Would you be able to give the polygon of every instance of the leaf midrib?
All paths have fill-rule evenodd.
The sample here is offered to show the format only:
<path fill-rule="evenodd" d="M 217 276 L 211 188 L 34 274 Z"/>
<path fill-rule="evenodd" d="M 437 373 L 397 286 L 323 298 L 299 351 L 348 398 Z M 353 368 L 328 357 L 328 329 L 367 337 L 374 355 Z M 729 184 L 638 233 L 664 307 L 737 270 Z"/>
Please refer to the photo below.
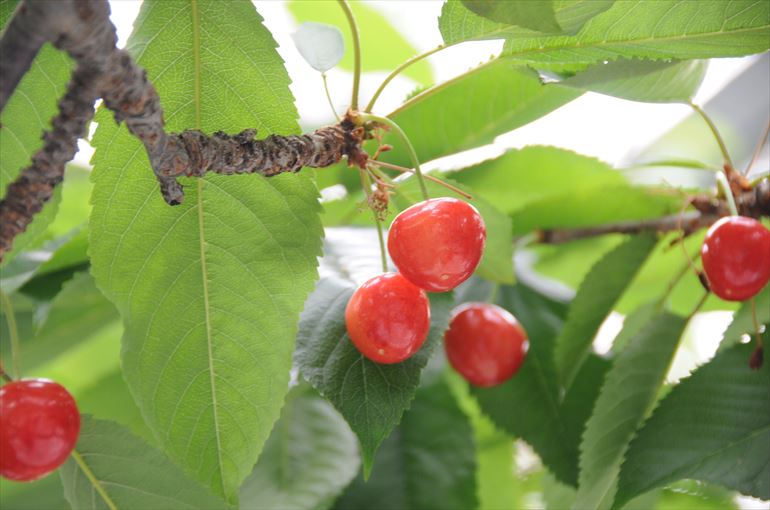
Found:
<path fill-rule="evenodd" d="M 499 58 L 510 58 L 515 60 L 515 57 L 539 54 L 546 54 L 556 51 L 592 49 L 600 49 L 606 47 L 621 45 L 632 45 L 636 46 L 648 43 L 657 43 L 700 38 L 705 37 L 711 37 L 717 34 L 725 34 L 732 35 L 747 32 L 766 30 L 770 25 L 763 25 L 763 26 L 743 28 L 732 30 L 722 30 L 672 36 L 658 37 L 651 37 L 640 39 L 622 39 L 607 41 L 595 41 L 583 44 L 582 43 L 558 45 L 556 44 L 549 46 L 545 44 L 539 48 L 531 48 L 524 50 L 503 52 Z M 574 62 L 572 59 L 564 62 Z"/>
<path fill-rule="evenodd" d="M 202 197 L 204 189 L 204 180 L 200 177 L 197 181 L 197 202 L 199 234 L 199 245 L 206 333 L 208 359 L 215 438 L 217 447 L 217 469 L 219 473 L 223 492 L 227 498 L 227 488 L 224 478 L 218 409 L 213 352 L 213 337 L 210 308 L 208 282 L 208 274 L 206 260 L 206 248 L 203 203 Z M 202 129 L 201 112 L 201 59 L 200 18 L 197 0 L 190 0 L 192 25 L 193 79 L 193 99 L 195 123 L 195 129 Z"/>

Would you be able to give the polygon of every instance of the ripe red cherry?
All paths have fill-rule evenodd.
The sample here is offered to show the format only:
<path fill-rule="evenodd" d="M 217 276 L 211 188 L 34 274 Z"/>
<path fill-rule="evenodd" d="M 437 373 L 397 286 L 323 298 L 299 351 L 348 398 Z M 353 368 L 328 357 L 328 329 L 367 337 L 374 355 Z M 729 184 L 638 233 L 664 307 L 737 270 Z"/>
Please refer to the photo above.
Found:
<path fill-rule="evenodd" d="M 355 291 L 346 308 L 345 319 L 348 333 L 353 343 L 362 354 L 374 362 L 388 364 L 405 360 L 417 352 L 424 342 L 428 334 L 430 323 L 430 306 L 425 292 L 414 285 L 398 273 L 385 273 L 369 280 Z"/>
<path fill-rule="evenodd" d="M 711 226 L 706 235 L 701 251 L 703 266 L 712 291 L 722 299 L 730 301 L 743 301 L 756 295 L 770 281 L 770 231 L 754 218 L 731 216 L 719 220 Z"/>
<path fill-rule="evenodd" d="M 432 292 L 443 292 L 453 289 L 469 277 L 479 264 L 484 248 L 486 233 L 484 222 L 478 211 L 471 204 L 452 198 L 437 198 L 416 204 L 401 212 L 392 222 L 388 236 L 388 251 L 396 267 L 406 278 L 419 287 Z"/>
<path fill-rule="evenodd" d="M 512 377 L 518 370 L 525 358 L 528 348 L 527 334 L 523 328 L 509 312 L 495 305 L 483 303 L 468 303 L 457 308 L 453 312 L 449 328 L 445 335 L 445 350 L 451 365 L 468 381 L 476 386 L 487 387 L 498 385 Z"/>
<path fill-rule="evenodd" d="M 31 481 L 48 474 L 63 464 L 75 446 L 80 428 L 80 416 L 74 399 L 66 389 L 57 383 L 43 379 L 30 379 L 12 382 L 0 387 L 0 475 L 8 479 L 18 481 Z"/>

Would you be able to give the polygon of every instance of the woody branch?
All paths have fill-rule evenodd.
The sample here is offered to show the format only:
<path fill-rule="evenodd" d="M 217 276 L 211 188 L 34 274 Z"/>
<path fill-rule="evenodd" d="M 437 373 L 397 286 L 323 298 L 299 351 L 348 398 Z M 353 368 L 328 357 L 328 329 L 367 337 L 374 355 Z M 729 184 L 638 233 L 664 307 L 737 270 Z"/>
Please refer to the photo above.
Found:
<path fill-rule="evenodd" d="M 0 205 L 0 259 L 11 247 L 14 238 L 24 231 L 51 196 L 56 185 L 62 180 L 65 164 L 75 156 L 78 138 L 83 136 L 92 117 L 94 101 L 101 97 L 118 122 L 124 122 L 130 132 L 142 141 L 166 202 L 172 205 L 181 203 L 184 196 L 182 186 L 176 181 L 179 176 L 201 176 L 210 171 L 226 174 L 239 173 L 257 173 L 268 176 L 297 171 L 303 166 L 326 167 L 348 156 L 350 162 L 364 167 L 368 157 L 361 147 L 363 132 L 348 116 L 339 124 L 322 128 L 310 134 L 291 136 L 272 135 L 262 140 L 255 140 L 256 130 L 249 130 L 233 135 L 217 132 L 210 136 L 195 130 L 168 134 L 164 129 L 163 111 L 157 91 L 147 79 L 145 71 L 123 50 L 116 48 L 116 30 L 109 19 L 109 6 L 106 0 L 26 0 L 20 4 L 0 41 L 0 112 L 46 40 L 71 55 L 77 67 L 59 104 L 59 112 L 52 122 L 52 129 L 44 135 L 44 145 L 32 158 L 31 163 L 9 187 Z"/>

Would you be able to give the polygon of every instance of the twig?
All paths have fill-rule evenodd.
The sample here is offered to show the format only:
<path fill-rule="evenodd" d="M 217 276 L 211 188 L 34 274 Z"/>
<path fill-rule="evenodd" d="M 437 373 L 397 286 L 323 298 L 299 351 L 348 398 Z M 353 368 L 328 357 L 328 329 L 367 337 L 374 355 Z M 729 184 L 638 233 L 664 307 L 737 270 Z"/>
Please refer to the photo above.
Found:
<path fill-rule="evenodd" d="M 718 220 L 720 216 L 716 215 L 704 215 L 696 211 L 692 211 L 681 215 L 677 214 L 647 220 L 622 222 L 591 227 L 570 229 L 541 230 L 537 240 L 542 243 L 557 244 L 590 237 L 613 233 L 632 234 L 648 231 L 668 232 L 681 229 L 685 234 L 693 233 L 701 228 L 709 226 Z"/>
<path fill-rule="evenodd" d="M 39 31 L 29 31 L 30 23 L 41 20 L 36 20 L 34 14 L 31 15 L 25 3 L 20 3 L 6 28 L 0 43 L 0 113 L 4 109 L 5 105 L 23 76 L 29 69 L 35 57 L 44 43 L 48 40 L 46 36 L 49 31 L 41 26 Z"/>

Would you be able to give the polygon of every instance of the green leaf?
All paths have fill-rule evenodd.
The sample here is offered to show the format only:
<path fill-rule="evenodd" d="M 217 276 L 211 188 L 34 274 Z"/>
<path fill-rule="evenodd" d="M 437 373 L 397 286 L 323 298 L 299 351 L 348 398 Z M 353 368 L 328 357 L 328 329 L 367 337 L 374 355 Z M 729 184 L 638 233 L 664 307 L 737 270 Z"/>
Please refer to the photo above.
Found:
<path fill-rule="evenodd" d="M 739 0 L 727 2 L 719 0 L 703 0 L 696 2 L 688 0 L 641 0 L 615 2 L 611 8 L 588 21 L 575 36 L 556 36 L 508 38 L 502 53 L 515 61 L 541 67 L 573 66 L 577 64 L 589 64 L 607 60 L 635 57 L 653 59 L 689 59 L 740 56 L 763 52 L 770 47 L 767 32 L 770 27 L 770 4 L 762 0 Z"/>
<path fill-rule="evenodd" d="M 500 39 L 541 36 L 542 34 L 526 29 L 523 24 L 519 26 L 515 23 L 498 23 L 478 15 L 470 10 L 460 0 L 450 0 L 444 3 L 439 21 L 439 28 L 446 44 L 454 44 L 465 41 L 485 39 Z M 524 1 L 519 4 L 534 4 L 520 6 L 535 10 L 544 10 L 549 8 L 555 15 L 555 20 L 563 32 L 572 33 L 577 32 L 588 20 L 611 7 L 615 0 L 554 0 L 551 6 L 547 7 L 534 5 L 546 2 L 536 2 Z M 496 2 L 503 10 L 508 2 Z"/>
<path fill-rule="evenodd" d="M 648 414 L 655 402 L 659 389 L 663 383 L 687 322 L 684 318 L 662 311 L 633 337 L 630 344 L 615 360 L 606 377 L 592 415 L 587 423 L 580 448 L 580 472 L 578 493 L 573 508 L 610 508 L 615 495 L 618 472 L 628 445 L 638 427 Z"/>
<path fill-rule="evenodd" d="M 732 321 L 725 332 L 723 336 L 722 348 L 731 346 L 740 340 L 745 333 L 753 336 L 756 331 L 755 323 L 753 315 L 755 310 L 757 323 L 762 324 L 770 323 L 770 285 L 766 285 L 754 298 L 755 304 L 751 300 L 745 301 L 735 313 Z"/>
<path fill-rule="evenodd" d="M 561 85 L 635 101 L 659 103 L 675 102 L 688 103 L 698 90 L 706 72 L 707 62 L 703 60 L 677 61 L 672 62 L 664 61 L 634 60 L 624 59 L 594 65 L 573 76 L 559 82 Z"/>
<path fill-rule="evenodd" d="M 364 71 L 380 71 L 389 72 L 413 56 L 419 53 L 393 25 L 389 20 L 376 9 L 362 2 L 351 2 L 350 6 L 356 19 L 361 40 L 362 62 Z M 353 43 L 348 23 L 343 11 L 336 5 L 332 5 L 326 2 L 315 2 L 292 0 L 286 6 L 298 22 L 310 21 L 328 24 L 338 27 L 343 34 L 346 51 L 339 65 L 342 69 L 352 71 L 354 66 L 353 55 Z M 431 84 L 434 78 L 430 64 L 423 60 L 407 68 L 403 74 L 423 84 Z"/>
<path fill-rule="evenodd" d="M 108 507 L 154 510 L 161 508 L 197 508 L 201 509 L 222 508 L 227 505 L 186 476 L 161 453 L 130 433 L 124 427 L 112 422 L 95 419 L 84 414 L 81 419 L 81 428 L 74 455 L 79 455 L 83 462 L 83 466 L 70 457 L 60 470 L 65 496 L 73 509 L 100 509 Z"/>
<path fill-rule="evenodd" d="M 439 378 L 435 383 L 419 388 L 410 409 L 404 415 L 401 424 L 384 442 L 373 468 L 370 478 L 366 483 L 360 475 L 337 502 L 335 509 L 421 509 L 464 510 L 477 507 L 473 431 L 466 417 L 458 407 L 447 385 Z"/>
<path fill-rule="evenodd" d="M 537 146 L 531 146 L 521 149 L 510 149 L 502 156 L 446 174 L 453 180 L 460 183 L 471 189 L 474 196 L 480 196 L 501 211 L 509 214 L 524 208 L 529 204 L 553 195 L 562 195 L 583 189 L 602 188 L 607 186 L 624 185 L 627 181 L 621 174 L 602 161 L 567 150 L 555 147 Z"/>
<path fill-rule="evenodd" d="M 344 420 L 326 401 L 304 388 L 298 387 L 290 392 L 281 415 L 252 474 L 245 480 L 240 493 L 241 508 L 256 509 L 322 509 L 330 507 L 336 497 L 356 477 L 360 464 L 355 437 Z"/>
<path fill-rule="evenodd" d="M 645 491 L 668 484 L 679 479 L 688 478 L 712 482 L 760 499 L 770 499 L 770 464 L 767 459 L 770 446 L 770 366 L 767 361 L 759 371 L 749 370 L 747 363 L 754 345 L 737 345 L 718 354 L 712 361 L 696 370 L 689 378 L 683 380 L 663 399 L 630 445 L 619 478 L 616 506 Z"/>
<path fill-rule="evenodd" d="M 528 442 L 540 456 L 543 462 L 555 476 L 566 483 L 573 485 L 577 483 L 578 443 L 569 441 L 570 435 L 560 407 L 559 389 L 553 359 L 553 341 L 562 325 L 566 309 L 565 305 L 550 300 L 521 285 L 511 287 L 505 286 L 498 291 L 498 303 L 513 314 L 526 330 L 530 344 L 526 359 L 515 376 L 501 385 L 489 388 L 472 387 L 471 392 L 476 398 L 482 411 L 501 429 Z"/>
<path fill-rule="evenodd" d="M 448 81 L 431 88 L 409 100 L 389 115 L 405 132 L 413 144 L 420 161 L 426 161 L 442 156 L 490 143 L 499 135 L 524 125 L 554 110 L 579 96 L 581 92 L 558 85 L 543 85 L 536 72 L 526 68 L 516 66 L 505 60 L 496 59 Z M 395 148 L 382 156 L 383 160 L 411 168 L 411 161 L 403 145 L 392 135 L 387 135 L 384 140 Z"/>
<path fill-rule="evenodd" d="M 388 365 L 377 364 L 367 359 L 355 348 L 347 335 L 344 316 L 346 306 L 356 287 L 352 282 L 330 277 L 321 280 L 305 305 L 297 338 L 296 362 L 304 378 L 343 415 L 357 436 L 361 445 L 365 473 L 369 473 L 378 447 L 400 421 L 403 413 L 410 405 L 420 380 L 420 374 L 447 327 L 452 300 L 451 294 L 431 294 L 431 325 L 428 337 L 423 346 L 414 356 L 400 363 Z"/>
<path fill-rule="evenodd" d="M 234 504 L 242 480 L 250 473 L 280 411 L 288 385 L 298 315 L 316 277 L 321 231 L 316 189 L 307 176 L 286 174 L 268 179 L 255 175 L 214 175 L 186 181 L 186 202 L 176 208 L 165 205 L 141 144 L 102 112 L 94 142 L 96 148 L 90 245 L 93 275 L 107 296 L 115 302 L 125 322 L 122 363 L 126 379 L 147 423 L 171 458 L 217 494 Z M 287 75 L 272 38 L 250 2 L 202 0 L 191 2 L 144 1 L 128 47 L 162 96 L 168 130 L 238 131 L 258 127 L 260 135 L 297 132 L 296 116 Z"/>
<path fill-rule="evenodd" d="M 569 314 L 555 345 L 554 353 L 557 370 L 565 386 L 569 386 L 591 348 L 592 343 L 597 331 L 657 244 L 657 236 L 652 232 L 631 237 L 625 242 L 604 256 L 591 270 L 586 276 L 570 306 Z"/>
<path fill-rule="evenodd" d="M 528 0 L 507 0 L 501 1 L 479 0 L 461 0 L 462 4 L 472 12 L 490 20 L 500 23 L 518 26 L 541 32 L 553 32 L 557 33 L 562 31 L 555 17 L 554 6 L 551 0 L 544 0 L 537 2 L 532 2 Z"/>
<path fill-rule="evenodd" d="M 3 109 L 0 127 L 0 199 L 5 195 L 8 184 L 14 181 L 21 171 L 31 164 L 31 157 L 43 146 L 42 133 L 50 127 L 50 121 L 58 112 L 57 101 L 64 94 L 72 67 L 72 61 L 65 53 L 57 50 L 50 44 L 45 44 L 40 51 Z M 60 187 L 55 190 L 52 198 L 36 216 L 25 232 L 14 239 L 12 250 L 4 256 L 3 265 L 7 264 L 17 255 L 25 250 L 36 246 L 43 239 L 47 226 L 54 220 L 61 197 Z M 16 2 L 3 2 L 0 6 L 0 27 L 4 26 L 12 14 Z"/>
<path fill-rule="evenodd" d="M 648 219 L 676 213 L 681 209 L 681 199 L 661 190 L 623 185 L 597 188 L 581 189 L 558 195 L 552 195 L 528 204 L 527 207 L 515 212 L 512 216 L 515 235 L 523 235 L 537 229 L 574 228 L 594 226 L 625 221 Z"/>
<path fill-rule="evenodd" d="M 22 372 L 27 373 L 45 363 L 52 361 L 58 356 L 90 338 L 94 333 L 115 322 L 119 318 L 115 308 L 96 287 L 92 277 L 86 272 L 80 272 L 63 285 L 61 292 L 50 302 L 42 304 L 34 313 L 17 311 L 17 321 L 20 332 L 22 356 L 20 358 Z M 4 359 L 9 353 L 9 342 L 0 342 Z M 3 328 L 3 334 L 8 330 Z"/>

